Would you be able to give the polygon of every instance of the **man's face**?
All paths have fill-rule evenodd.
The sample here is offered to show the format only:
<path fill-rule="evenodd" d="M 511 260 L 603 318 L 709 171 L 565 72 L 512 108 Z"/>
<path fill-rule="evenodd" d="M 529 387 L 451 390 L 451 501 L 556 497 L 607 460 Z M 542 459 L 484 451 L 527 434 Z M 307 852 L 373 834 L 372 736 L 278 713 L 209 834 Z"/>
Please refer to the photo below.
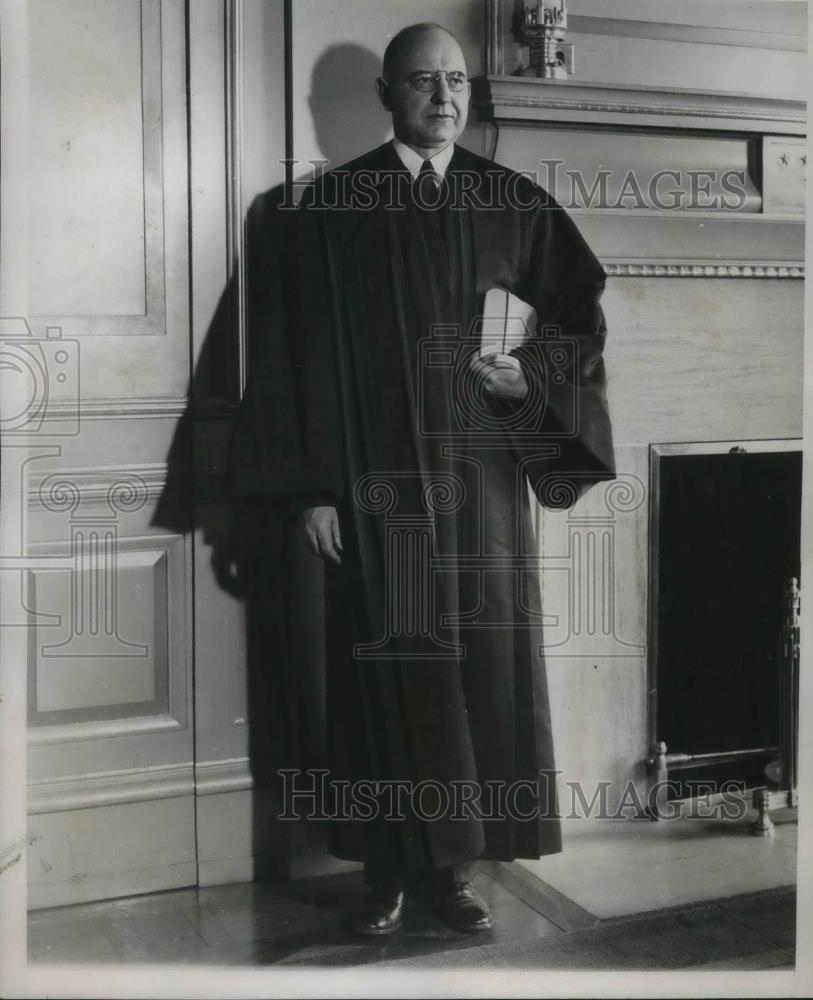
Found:
<path fill-rule="evenodd" d="M 415 148 L 429 152 L 442 149 L 459 136 L 465 127 L 467 119 L 470 90 L 463 53 L 454 38 L 442 31 L 428 30 L 417 35 L 402 55 L 386 90 L 379 84 L 379 91 L 385 104 L 392 110 L 394 133 L 401 141 Z M 458 90 L 449 89 L 456 83 L 464 85 Z M 420 86 L 429 88 L 426 93 L 416 88 Z"/>

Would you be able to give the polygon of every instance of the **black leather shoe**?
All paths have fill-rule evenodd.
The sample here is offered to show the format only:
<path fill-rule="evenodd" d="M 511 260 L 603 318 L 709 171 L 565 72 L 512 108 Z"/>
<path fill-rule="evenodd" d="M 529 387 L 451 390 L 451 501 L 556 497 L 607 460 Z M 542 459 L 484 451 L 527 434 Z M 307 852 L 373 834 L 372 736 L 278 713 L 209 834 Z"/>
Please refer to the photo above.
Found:
<path fill-rule="evenodd" d="M 489 909 L 485 902 L 474 889 L 470 882 L 456 882 L 437 887 L 430 893 L 430 906 L 434 913 L 450 928 L 463 933 L 473 933 L 490 930 L 493 925 Z"/>
<path fill-rule="evenodd" d="M 361 935 L 386 935 L 391 934 L 398 930 L 402 923 L 405 903 L 405 895 L 403 891 L 372 892 L 369 900 L 362 910 L 352 920 L 352 929 Z"/>

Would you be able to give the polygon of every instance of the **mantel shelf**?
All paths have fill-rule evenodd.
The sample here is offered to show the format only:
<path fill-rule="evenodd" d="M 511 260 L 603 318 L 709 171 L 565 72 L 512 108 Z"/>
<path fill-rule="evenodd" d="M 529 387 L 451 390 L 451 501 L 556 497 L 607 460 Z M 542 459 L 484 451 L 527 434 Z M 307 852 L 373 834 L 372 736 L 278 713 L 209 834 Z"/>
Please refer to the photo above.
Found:
<path fill-rule="evenodd" d="M 547 80 L 534 77 L 488 75 L 473 80 L 474 104 L 481 120 L 496 122 L 550 122 L 633 128 L 672 128 L 788 135 L 806 135 L 806 107 L 803 101 L 699 90 L 657 90 L 641 86 Z"/>

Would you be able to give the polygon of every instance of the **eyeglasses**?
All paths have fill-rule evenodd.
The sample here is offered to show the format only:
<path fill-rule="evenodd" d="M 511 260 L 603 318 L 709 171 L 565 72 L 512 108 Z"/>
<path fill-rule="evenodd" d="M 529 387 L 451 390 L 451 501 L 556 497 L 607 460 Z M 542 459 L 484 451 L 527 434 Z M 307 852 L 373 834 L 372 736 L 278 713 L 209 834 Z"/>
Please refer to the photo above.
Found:
<path fill-rule="evenodd" d="M 407 78 L 407 82 L 416 90 L 422 93 L 429 93 L 433 92 L 443 76 L 445 76 L 447 86 L 452 93 L 460 93 L 466 88 L 468 81 L 466 74 L 461 72 L 451 72 L 439 71 L 434 73 L 417 73 Z"/>

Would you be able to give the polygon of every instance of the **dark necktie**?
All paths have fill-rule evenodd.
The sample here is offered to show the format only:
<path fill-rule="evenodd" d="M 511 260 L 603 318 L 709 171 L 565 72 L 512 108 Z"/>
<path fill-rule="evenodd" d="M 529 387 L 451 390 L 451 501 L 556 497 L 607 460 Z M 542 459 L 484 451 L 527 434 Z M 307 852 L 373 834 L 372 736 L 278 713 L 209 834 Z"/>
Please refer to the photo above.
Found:
<path fill-rule="evenodd" d="M 429 160 L 424 160 L 419 173 L 413 184 L 413 191 L 415 203 L 422 211 L 427 213 L 425 217 L 432 233 L 436 234 L 434 238 L 440 237 L 441 243 L 448 252 L 450 236 L 449 228 L 450 224 L 448 201 L 448 193 L 445 181 L 436 171 Z"/>
<path fill-rule="evenodd" d="M 432 209 L 437 208 L 441 199 L 441 178 L 435 170 L 429 160 L 424 160 L 417 178 L 414 183 L 415 198 L 419 206 L 426 209 Z"/>

